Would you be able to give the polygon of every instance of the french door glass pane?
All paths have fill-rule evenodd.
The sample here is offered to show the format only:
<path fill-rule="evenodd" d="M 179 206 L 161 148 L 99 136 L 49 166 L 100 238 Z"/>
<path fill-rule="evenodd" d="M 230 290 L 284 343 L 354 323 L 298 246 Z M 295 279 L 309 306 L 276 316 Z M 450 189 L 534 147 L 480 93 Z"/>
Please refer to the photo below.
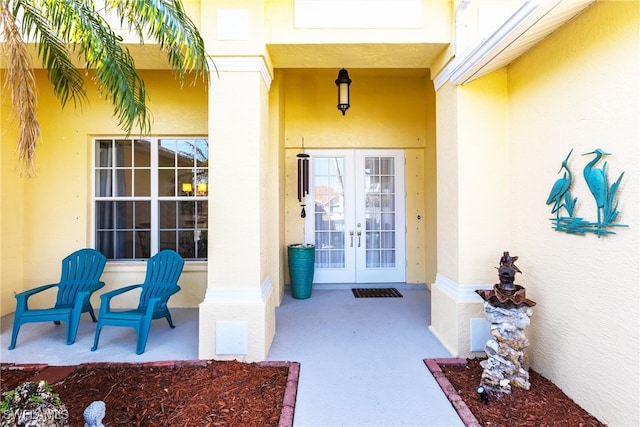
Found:
<path fill-rule="evenodd" d="M 345 264 L 344 243 L 345 239 L 344 232 L 344 157 L 314 157 L 313 162 L 314 176 L 312 182 L 314 183 L 315 205 L 314 211 L 315 223 L 316 268 L 344 268 Z"/>
<path fill-rule="evenodd" d="M 366 263 L 366 268 L 391 268 L 396 266 L 395 229 L 396 225 L 395 214 L 395 157 L 365 157 L 365 181 L 365 205 Z"/>

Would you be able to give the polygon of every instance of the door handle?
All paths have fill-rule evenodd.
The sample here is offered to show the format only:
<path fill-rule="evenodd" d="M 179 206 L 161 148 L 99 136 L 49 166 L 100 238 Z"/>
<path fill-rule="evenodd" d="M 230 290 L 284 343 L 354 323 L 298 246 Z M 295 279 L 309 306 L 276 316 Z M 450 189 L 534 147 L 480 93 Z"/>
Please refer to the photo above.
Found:
<path fill-rule="evenodd" d="M 354 245 L 354 232 L 355 231 L 351 230 L 349 232 L 351 242 L 350 245 L 352 248 Z"/>
<path fill-rule="evenodd" d="M 358 245 L 356 246 L 360 247 L 361 245 L 361 230 L 358 230 L 357 232 L 358 240 Z"/>

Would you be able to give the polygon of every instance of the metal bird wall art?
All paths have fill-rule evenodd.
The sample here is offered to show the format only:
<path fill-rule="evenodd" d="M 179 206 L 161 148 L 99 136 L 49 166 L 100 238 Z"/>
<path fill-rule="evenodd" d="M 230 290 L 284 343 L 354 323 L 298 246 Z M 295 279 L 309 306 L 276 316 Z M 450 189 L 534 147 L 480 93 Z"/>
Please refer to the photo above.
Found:
<path fill-rule="evenodd" d="M 551 212 L 555 217 L 550 219 L 554 224 L 554 230 L 571 234 L 584 235 L 588 233 L 594 233 L 599 237 L 604 235 L 615 234 L 612 227 L 627 227 L 627 225 L 615 223 L 619 213 L 618 208 L 618 200 L 616 195 L 623 177 L 624 171 L 610 187 L 608 183 L 607 170 L 607 162 L 602 163 L 602 167 L 596 167 L 603 157 L 611 154 L 599 148 L 591 152 L 585 153 L 582 156 L 595 155 L 583 169 L 583 176 L 588 187 L 594 198 L 597 214 L 597 222 L 590 222 L 575 215 L 577 197 L 573 197 L 570 191 L 572 184 L 573 175 L 568 165 L 573 150 L 572 148 L 562 163 L 558 173 L 563 172 L 563 176 L 557 179 L 553 185 L 546 202 L 547 205 L 553 204 Z M 563 208 L 567 216 L 562 216 Z"/>

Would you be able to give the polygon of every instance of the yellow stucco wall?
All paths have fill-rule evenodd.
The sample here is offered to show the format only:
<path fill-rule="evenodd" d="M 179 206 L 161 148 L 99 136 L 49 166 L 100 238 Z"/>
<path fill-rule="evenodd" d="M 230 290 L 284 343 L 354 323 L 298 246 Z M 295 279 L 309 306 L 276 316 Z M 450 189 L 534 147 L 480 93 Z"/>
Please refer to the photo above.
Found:
<path fill-rule="evenodd" d="M 640 64 L 640 3 L 629 1 L 600 1 L 506 68 L 461 86 L 446 84 L 437 91 L 438 173 L 438 277 L 432 291 L 432 324 L 430 328 L 453 355 L 469 356 L 469 318 L 482 317 L 479 303 L 469 303 L 472 287 L 497 282 L 494 268 L 502 249 L 520 256 L 517 265 L 524 271 L 515 281 L 527 288 L 527 296 L 537 302 L 527 334 L 531 342 L 528 352 L 533 368 L 553 381 L 583 407 L 609 425 L 637 425 L 639 421 L 639 260 L 640 236 L 637 232 L 640 203 L 638 194 L 640 91 L 638 77 Z M 606 159 L 610 183 L 625 171 L 619 194 L 620 223 L 630 224 L 630 228 L 618 228 L 615 235 L 605 237 L 568 235 L 551 230 L 551 207 L 545 204 L 561 163 L 571 148 L 575 149 L 569 165 L 574 174 L 573 196 L 578 198 L 578 215 L 591 222 L 597 219 L 595 204 L 581 173 L 592 156 L 581 156 L 599 147 L 613 154 Z"/>
<path fill-rule="evenodd" d="M 639 379 L 640 375 L 639 315 L 640 203 L 638 177 L 640 170 L 640 85 L 640 3 L 636 1 L 600 1 L 509 67 L 509 132 L 511 151 L 509 156 L 513 253 L 522 257 L 517 263 L 524 273 L 520 280 L 527 289 L 527 295 L 537 302 L 528 334 L 531 342 L 529 353 L 533 368 L 550 379 L 584 408 L 609 425 L 640 425 Z M 569 166 L 573 173 L 572 193 L 578 198 L 577 215 L 593 222 L 597 219 L 594 199 L 587 189 L 581 170 L 594 156 L 580 156 L 599 147 L 613 154 L 605 159 L 610 183 L 625 171 L 619 192 L 619 222 L 630 226 L 614 230 L 617 234 L 599 238 L 594 235 L 574 236 L 551 230 L 551 207 L 544 204 L 562 162 L 570 150 L 574 150 Z"/>
<path fill-rule="evenodd" d="M 6 108 L 3 104 L 2 169 L 2 266 L 2 315 L 15 310 L 13 294 L 40 284 L 54 283 L 59 279 L 61 259 L 74 250 L 93 245 L 92 228 L 92 174 L 93 136 L 122 135 L 112 114 L 111 106 L 98 96 L 92 83 L 88 85 L 89 100 L 82 109 L 74 109 L 72 103 L 63 110 L 55 98 L 43 72 L 37 70 L 40 98 L 39 118 L 42 132 L 42 140 L 38 147 L 36 158 L 37 174 L 32 178 L 18 177 L 15 172 L 17 161 L 14 151 L 16 136 L 15 127 L 7 126 Z M 207 135 L 207 92 L 203 83 L 180 87 L 169 71 L 146 71 L 142 72 L 150 97 L 149 106 L 153 114 L 152 134 L 168 135 Z M 179 283 L 186 289 L 172 298 L 171 305 L 181 307 L 195 307 L 203 298 L 206 287 L 206 269 L 199 265 L 192 268 L 188 264 Z M 107 284 L 104 291 L 126 284 L 139 283 L 144 279 L 145 263 L 113 263 L 108 263 L 102 278 Z M 45 297 L 32 300 L 35 306 L 47 304 Z M 124 297 L 122 304 L 133 304 Z M 99 298 L 94 296 L 95 304 L 99 306 Z"/>
<path fill-rule="evenodd" d="M 405 171 L 407 198 L 407 283 L 431 283 L 435 274 L 435 246 L 427 247 L 426 235 L 433 236 L 429 242 L 433 245 L 435 233 L 435 139 L 434 92 L 427 70 L 370 70 L 350 69 L 351 87 L 351 106 L 344 117 L 337 108 L 337 89 L 334 82 L 338 70 L 334 69 L 319 70 L 285 70 L 281 83 L 284 87 L 286 169 L 285 184 L 285 244 L 303 241 L 303 220 L 300 216 L 300 208 L 296 195 L 297 170 L 296 155 L 300 152 L 303 137 L 305 149 L 338 148 L 405 148 L 406 167 Z"/>
<path fill-rule="evenodd" d="M 24 227 L 24 202 L 25 198 L 24 181 L 16 171 L 15 152 L 16 133 L 11 131 L 11 120 L 8 108 L 10 103 L 6 90 L 0 90 L 0 193 L 3 197 L 0 197 L 0 315 L 15 311 L 14 291 L 22 290 L 21 286 L 24 276 L 23 268 L 24 254 L 22 250 L 22 238 Z M 0 79 L 4 80 L 4 73 L 0 72 Z"/>

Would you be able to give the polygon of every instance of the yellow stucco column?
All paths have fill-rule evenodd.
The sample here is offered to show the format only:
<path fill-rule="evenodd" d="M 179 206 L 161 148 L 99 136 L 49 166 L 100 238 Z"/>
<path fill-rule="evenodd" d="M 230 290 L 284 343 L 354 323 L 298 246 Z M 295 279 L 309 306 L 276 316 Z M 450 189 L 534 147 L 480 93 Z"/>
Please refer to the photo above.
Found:
<path fill-rule="evenodd" d="M 265 359 L 275 333 L 275 306 L 272 287 L 267 264 L 268 257 L 263 256 L 268 246 L 268 216 L 264 214 L 268 198 L 267 192 L 263 191 L 268 174 L 268 96 L 271 77 L 262 57 L 223 58 L 213 58 L 219 74 L 212 73 L 209 100 L 210 163 L 208 283 L 205 299 L 200 305 L 199 338 L 199 358 L 204 359 L 231 359 L 258 361 Z"/>
<path fill-rule="evenodd" d="M 510 247 L 509 199 L 512 186 L 508 181 L 507 106 L 507 80 L 505 71 L 497 71 L 466 85 L 460 86 L 447 83 L 437 91 L 437 200 L 437 279 L 432 285 L 432 323 L 429 329 L 455 357 L 468 357 L 481 350 L 489 335 L 489 325 L 484 318 L 482 299 L 475 293 L 475 289 L 490 289 L 497 280 L 496 267 L 503 251 L 508 250 L 517 256 L 517 248 Z"/>

